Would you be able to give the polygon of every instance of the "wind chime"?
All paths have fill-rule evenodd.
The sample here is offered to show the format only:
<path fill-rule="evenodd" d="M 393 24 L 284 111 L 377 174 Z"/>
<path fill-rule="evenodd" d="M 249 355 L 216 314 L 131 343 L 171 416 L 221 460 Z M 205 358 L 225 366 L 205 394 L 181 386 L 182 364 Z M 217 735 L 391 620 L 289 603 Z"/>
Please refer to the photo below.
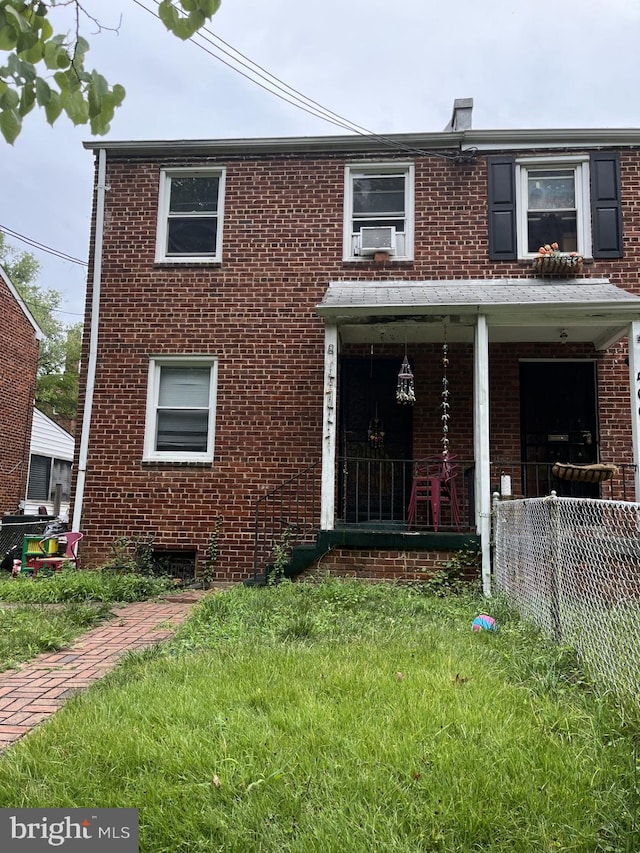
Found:
<path fill-rule="evenodd" d="M 385 435 L 383 422 L 378 416 L 378 406 L 376 400 L 375 411 L 375 416 L 370 420 L 367 433 L 368 442 L 371 447 L 375 449 L 379 449 L 383 447 Z M 371 343 L 370 356 L 370 389 L 372 384 L 373 372 L 373 359 L 374 347 Z"/>
<path fill-rule="evenodd" d="M 414 377 L 408 360 L 407 351 L 407 341 L 405 332 L 405 348 L 404 359 L 398 376 L 396 394 L 396 399 L 398 404 L 411 405 L 415 404 L 415 399 Z"/>
<path fill-rule="evenodd" d="M 448 435 L 449 429 L 448 424 L 450 415 L 449 414 L 449 384 L 447 374 L 447 369 L 449 365 L 448 346 L 446 332 L 446 320 L 443 325 L 444 337 L 442 348 L 442 364 L 443 372 L 442 381 L 441 404 L 442 416 L 441 414 L 442 428 L 442 457 L 444 462 L 447 462 L 449 455 L 449 439 Z"/>

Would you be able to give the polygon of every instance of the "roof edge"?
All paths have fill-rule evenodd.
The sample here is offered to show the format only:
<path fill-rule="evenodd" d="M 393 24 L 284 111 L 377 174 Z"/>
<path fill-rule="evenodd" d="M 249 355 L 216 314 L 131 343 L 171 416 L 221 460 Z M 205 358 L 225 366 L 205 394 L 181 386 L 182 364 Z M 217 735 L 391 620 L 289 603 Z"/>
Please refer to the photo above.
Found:
<path fill-rule="evenodd" d="M 568 148 L 627 147 L 640 146 L 640 128 L 600 129 L 549 129 L 474 130 L 374 135 L 356 135 L 293 137 L 276 137 L 232 139 L 85 141 L 83 147 L 94 152 L 101 150 L 127 156 L 210 154 L 320 153 L 397 151 L 406 155 L 408 149 L 417 156 L 435 150 L 457 149 L 500 150 L 507 148 L 525 148 L 558 147 Z"/>

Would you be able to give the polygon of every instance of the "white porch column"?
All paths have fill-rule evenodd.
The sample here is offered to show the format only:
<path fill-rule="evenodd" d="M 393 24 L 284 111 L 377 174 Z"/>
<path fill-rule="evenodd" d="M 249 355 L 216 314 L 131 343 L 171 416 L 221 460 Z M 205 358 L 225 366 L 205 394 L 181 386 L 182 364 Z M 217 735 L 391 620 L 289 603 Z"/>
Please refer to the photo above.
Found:
<path fill-rule="evenodd" d="M 335 522 L 335 483 L 336 461 L 337 409 L 337 375 L 338 353 L 338 330 L 337 325 L 326 323 L 325 330 L 323 416 L 322 435 L 321 504 L 321 530 L 333 530 Z"/>
<path fill-rule="evenodd" d="M 482 579 L 483 593 L 487 596 L 491 595 L 490 552 L 491 527 L 490 449 L 489 436 L 489 374 L 488 329 L 485 315 L 478 315 L 475 331 L 474 346 L 474 446 L 475 468 L 475 508 L 476 528 L 481 540 L 482 570 Z"/>
<path fill-rule="evenodd" d="M 631 416 L 633 451 L 633 461 L 636 467 L 634 478 L 635 492 L 635 501 L 640 500 L 640 321 L 634 321 L 629 325 L 628 338 L 631 405 Z"/>

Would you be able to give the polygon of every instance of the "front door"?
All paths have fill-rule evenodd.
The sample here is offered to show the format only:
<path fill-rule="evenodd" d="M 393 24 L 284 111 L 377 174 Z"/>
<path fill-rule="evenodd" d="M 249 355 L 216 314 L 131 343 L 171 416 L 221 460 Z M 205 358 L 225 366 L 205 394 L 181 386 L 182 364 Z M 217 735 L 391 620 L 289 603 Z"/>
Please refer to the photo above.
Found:
<path fill-rule="evenodd" d="M 339 514 L 343 521 L 354 523 L 405 523 L 411 483 L 412 435 L 412 406 L 396 403 L 396 387 L 402 359 L 377 359 L 373 358 L 346 358 L 341 360 L 340 413 Z"/>
<path fill-rule="evenodd" d="M 523 362 L 520 366 L 521 426 L 522 459 L 524 472 L 524 495 L 539 496 L 554 490 L 563 496 L 598 497 L 599 493 L 598 485 L 561 481 L 551 475 L 550 466 L 555 462 L 590 464 L 598 461 L 595 363 L 590 361 L 554 361 L 550 362 Z"/>

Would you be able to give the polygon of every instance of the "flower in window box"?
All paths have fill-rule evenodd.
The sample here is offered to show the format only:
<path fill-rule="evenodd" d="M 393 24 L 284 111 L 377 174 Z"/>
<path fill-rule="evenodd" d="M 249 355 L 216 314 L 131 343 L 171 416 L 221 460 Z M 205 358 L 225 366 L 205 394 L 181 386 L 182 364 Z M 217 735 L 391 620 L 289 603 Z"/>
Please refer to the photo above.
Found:
<path fill-rule="evenodd" d="M 534 270 L 543 275 L 568 275 L 580 272 L 582 268 L 583 258 L 576 252 L 564 253 L 560 252 L 558 243 L 555 242 L 541 246 L 538 251 L 538 255 L 534 261 Z"/>

